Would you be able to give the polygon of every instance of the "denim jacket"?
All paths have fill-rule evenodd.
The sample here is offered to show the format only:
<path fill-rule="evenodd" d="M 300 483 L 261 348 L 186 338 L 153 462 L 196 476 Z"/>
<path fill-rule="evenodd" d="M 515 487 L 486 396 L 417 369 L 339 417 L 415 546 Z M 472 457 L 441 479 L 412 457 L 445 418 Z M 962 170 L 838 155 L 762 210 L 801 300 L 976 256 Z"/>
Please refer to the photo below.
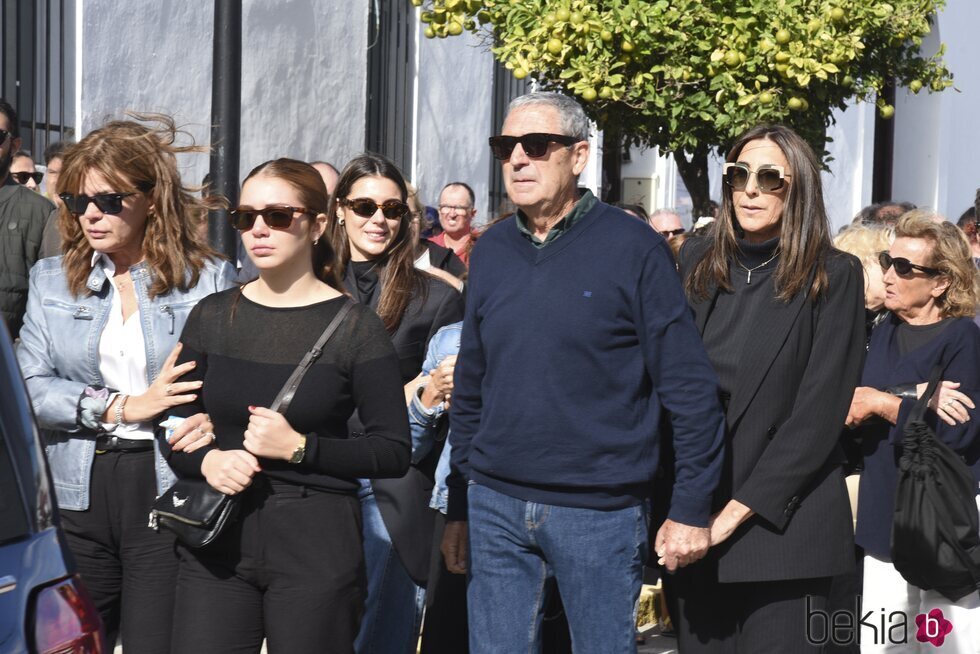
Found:
<path fill-rule="evenodd" d="M 17 357 L 30 394 L 33 408 L 41 430 L 60 508 L 71 510 L 86 510 L 89 506 L 89 485 L 95 453 L 95 432 L 80 425 L 77 418 L 79 401 L 86 387 L 104 385 L 99 368 L 99 342 L 111 308 L 113 290 L 100 259 L 93 267 L 86 284 L 92 294 L 76 297 L 68 290 L 61 256 L 41 259 L 31 270 L 26 314 L 17 349 Z M 148 293 L 152 275 L 144 262 L 129 268 L 136 294 L 145 344 L 147 382 L 151 383 L 159 373 L 164 361 L 177 343 L 190 310 L 203 297 L 234 285 L 235 270 L 226 262 L 208 261 L 202 270 L 197 285 L 186 291 L 175 290 L 151 299 Z M 157 489 L 160 494 L 176 480 L 154 441 Z"/>
<path fill-rule="evenodd" d="M 424 407 L 419 398 L 421 387 L 408 406 L 409 419 L 413 449 L 413 461 L 421 460 L 432 448 L 438 431 L 437 425 L 444 412 L 442 402 L 431 408 Z M 422 368 L 423 374 L 428 375 L 446 357 L 457 354 L 459 350 L 462 322 L 456 322 L 443 327 L 431 338 Z M 445 514 L 448 497 L 446 479 L 450 471 L 450 461 L 451 443 L 447 435 L 447 442 L 438 461 L 435 476 L 435 484 L 429 506 Z"/>

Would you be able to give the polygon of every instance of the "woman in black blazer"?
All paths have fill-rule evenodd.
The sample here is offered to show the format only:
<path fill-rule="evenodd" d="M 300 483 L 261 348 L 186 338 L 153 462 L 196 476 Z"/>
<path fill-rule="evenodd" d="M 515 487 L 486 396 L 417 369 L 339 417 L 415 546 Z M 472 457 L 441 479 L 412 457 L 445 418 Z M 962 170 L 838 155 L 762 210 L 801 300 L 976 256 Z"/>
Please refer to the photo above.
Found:
<path fill-rule="evenodd" d="M 403 384 L 411 381 L 420 373 L 429 339 L 443 326 L 463 319 L 463 297 L 445 282 L 416 269 L 406 182 L 394 163 L 379 155 L 366 154 L 354 158 L 341 173 L 331 203 L 330 240 L 338 256 L 339 273 L 346 288 L 356 300 L 375 309 L 388 329 L 398 355 Z M 412 466 L 402 479 L 362 480 L 361 502 L 364 519 L 364 543 L 368 582 L 366 610 L 355 648 L 358 654 L 415 651 L 425 583 L 428 572 L 434 523 L 428 505 L 434 482 L 434 471 L 442 448 L 435 448 L 420 459 L 413 450 Z M 359 431 L 355 419 L 350 430 Z"/>
<path fill-rule="evenodd" d="M 808 145 L 792 130 L 779 126 L 759 126 L 739 136 L 728 155 L 721 214 L 708 236 L 689 240 L 680 252 L 680 266 L 699 330 L 719 378 L 728 424 L 726 467 L 715 497 L 715 514 L 710 525 L 712 548 L 704 559 L 668 578 L 668 591 L 675 594 L 678 604 L 676 619 L 682 652 L 817 652 L 807 641 L 808 612 L 824 608 L 831 578 L 854 566 L 852 522 L 841 466 L 843 456 L 837 440 L 861 369 L 864 350 L 863 272 L 856 258 L 833 249 L 822 197 L 818 160 Z M 827 637 L 823 632 L 809 634 L 814 639 Z"/>

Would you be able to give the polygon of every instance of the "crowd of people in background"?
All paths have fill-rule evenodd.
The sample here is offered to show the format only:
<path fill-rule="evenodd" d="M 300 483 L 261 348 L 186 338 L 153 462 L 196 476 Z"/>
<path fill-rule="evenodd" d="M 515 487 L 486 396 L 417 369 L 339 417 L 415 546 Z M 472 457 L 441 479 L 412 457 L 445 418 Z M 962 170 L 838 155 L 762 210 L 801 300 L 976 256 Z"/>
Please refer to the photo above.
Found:
<path fill-rule="evenodd" d="M 589 156 L 588 120 L 577 102 L 559 93 L 535 92 L 515 99 L 489 149 L 499 162 L 510 205 L 480 227 L 473 187 L 450 179 L 430 208 L 395 164 L 379 154 L 361 153 L 342 166 L 274 157 L 250 171 L 228 216 L 240 239 L 235 261 L 228 261 L 206 243 L 207 215 L 225 201 L 180 179 L 177 157 L 203 149 L 180 144 L 173 120 L 157 115 L 109 121 L 74 144 L 54 143 L 43 154 L 43 171 L 20 145 L 16 112 L 0 98 L 0 312 L 13 338 L 50 464 L 65 538 L 102 619 L 107 641 L 133 652 L 268 652 L 449 653 L 564 651 L 600 654 L 637 651 L 636 608 L 643 579 L 659 576 L 680 652 L 822 652 L 807 623 L 814 613 L 852 612 L 853 636 L 831 642 L 838 651 L 913 651 L 916 627 L 898 644 L 861 622 L 857 611 L 914 616 L 939 608 L 955 627 L 944 647 L 953 652 L 980 652 L 980 594 L 955 599 L 906 581 L 891 559 L 890 542 L 903 429 L 935 370 L 942 380 L 927 401 L 927 423 L 980 480 L 980 326 L 980 221 L 973 206 L 955 222 L 904 201 L 867 206 L 835 236 L 825 210 L 819 162 L 811 147 L 787 126 L 761 125 L 745 131 L 726 151 L 718 210 L 687 227 L 677 209 L 607 204 L 577 184 Z M 197 548 L 146 522 L 154 503 L 178 479 L 196 480 L 237 501 L 236 515 L 212 543 Z M 285 393 L 301 360 L 309 374 Z M 557 604 L 565 620 L 542 624 Z"/>

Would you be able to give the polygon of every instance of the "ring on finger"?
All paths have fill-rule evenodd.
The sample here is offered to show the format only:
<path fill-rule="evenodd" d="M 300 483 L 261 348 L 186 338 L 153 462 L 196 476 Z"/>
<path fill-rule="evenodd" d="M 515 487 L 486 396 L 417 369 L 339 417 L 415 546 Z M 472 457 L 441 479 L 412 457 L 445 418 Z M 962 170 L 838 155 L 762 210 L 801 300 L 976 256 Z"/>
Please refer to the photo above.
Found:
<path fill-rule="evenodd" d="M 172 386 L 171 384 L 167 384 L 164 388 L 165 394 L 169 396 L 170 395 L 171 395 L 173 391 Z"/>
<path fill-rule="evenodd" d="M 209 432 L 203 432 L 203 435 L 209 438 L 212 443 L 216 441 L 216 435 L 211 431 L 207 431 Z"/>

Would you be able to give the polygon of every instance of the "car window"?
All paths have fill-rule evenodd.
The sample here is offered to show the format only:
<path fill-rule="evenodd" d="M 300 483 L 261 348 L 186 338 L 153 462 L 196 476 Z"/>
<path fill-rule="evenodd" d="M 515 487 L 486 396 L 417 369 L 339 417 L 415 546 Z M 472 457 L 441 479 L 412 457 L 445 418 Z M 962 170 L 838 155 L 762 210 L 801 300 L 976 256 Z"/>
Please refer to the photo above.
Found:
<path fill-rule="evenodd" d="M 6 541 L 23 537 L 30 533 L 30 528 L 24 508 L 24 502 L 13 466 L 11 454 L 8 447 L 8 436 L 3 425 L 0 420 L 0 542 Z"/>

